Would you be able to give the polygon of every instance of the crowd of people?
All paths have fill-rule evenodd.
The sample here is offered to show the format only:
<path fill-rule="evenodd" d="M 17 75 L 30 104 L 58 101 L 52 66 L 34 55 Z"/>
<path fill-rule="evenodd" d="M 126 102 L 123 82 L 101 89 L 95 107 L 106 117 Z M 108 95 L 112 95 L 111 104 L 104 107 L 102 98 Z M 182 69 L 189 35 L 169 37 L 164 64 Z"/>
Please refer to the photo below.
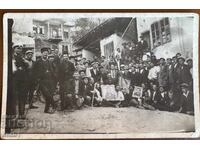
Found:
<path fill-rule="evenodd" d="M 193 73 L 192 59 L 185 60 L 185 58 L 181 56 L 181 53 L 177 53 L 174 57 L 165 59 L 161 58 L 157 59 L 155 55 L 152 53 L 145 55 L 131 51 L 131 44 L 127 43 L 123 43 L 123 49 L 118 48 L 115 53 L 108 57 L 102 56 L 100 57 L 94 56 L 92 61 L 85 58 L 78 60 L 74 57 L 64 53 L 65 54 L 60 55 L 57 50 L 49 52 L 49 48 L 41 48 L 41 57 L 33 61 L 33 50 L 28 50 L 23 54 L 21 46 L 13 46 L 13 58 L 12 62 L 13 78 L 13 99 L 16 99 L 18 110 L 19 119 L 25 119 L 25 106 L 28 102 L 30 110 L 31 109 L 39 108 L 33 105 L 33 97 L 36 92 L 41 92 L 45 100 L 45 107 L 44 112 L 51 114 L 55 112 L 55 110 L 59 111 L 79 109 L 90 106 L 97 107 L 105 106 L 118 107 L 136 107 L 142 109 L 157 110 L 175 112 L 185 113 L 190 115 L 194 115 L 193 90 Z M 103 89 L 103 85 L 114 85 L 115 89 L 115 100 L 105 99 L 102 93 Z M 135 87 L 142 87 L 142 95 L 138 97 L 134 97 L 133 94 Z M 55 92 L 58 89 L 60 97 L 60 102 L 56 104 L 53 97 Z"/>

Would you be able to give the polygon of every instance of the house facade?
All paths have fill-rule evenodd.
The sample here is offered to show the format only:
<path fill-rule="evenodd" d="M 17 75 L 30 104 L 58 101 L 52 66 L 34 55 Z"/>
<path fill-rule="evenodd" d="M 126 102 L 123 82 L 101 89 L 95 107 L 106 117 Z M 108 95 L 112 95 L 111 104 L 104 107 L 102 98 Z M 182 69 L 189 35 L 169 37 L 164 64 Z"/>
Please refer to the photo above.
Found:
<path fill-rule="evenodd" d="M 192 58 L 193 42 L 193 17 L 155 17 L 157 18 L 151 17 L 136 17 L 134 18 L 113 18 L 106 21 L 91 31 L 78 41 L 75 44 L 82 47 L 74 51 L 77 53 L 77 57 L 86 57 L 90 58 L 91 55 L 88 55 L 88 51 L 93 55 L 104 56 L 107 58 L 112 55 L 116 53 L 117 48 L 120 48 L 122 51 L 122 43 L 126 42 L 133 42 L 137 43 L 141 34 L 146 42 L 147 40 L 148 47 L 146 52 L 153 52 L 157 58 L 161 58 L 161 57 L 165 58 L 172 57 L 176 55 L 176 53 L 181 53 L 184 57 L 188 58 Z"/>
<path fill-rule="evenodd" d="M 116 52 L 117 48 L 121 48 L 122 50 L 122 43 L 132 41 L 137 41 L 137 36 L 136 19 L 134 18 L 129 17 L 125 18 L 113 18 L 109 19 L 98 26 L 94 29 L 92 30 L 83 37 L 74 43 L 75 47 L 76 46 L 80 48 L 74 50 L 74 53 L 76 58 L 80 58 L 84 57 L 88 59 L 92 59 L 93 56 L 104 56 L 107 58 L 112 55 Z"/>
<path fill-rule="evenodd" d="M 40 50 L 42 47 L 46 47 L 50 49 L 51 50 L 58 50 L 60 54 L 66 53 L 70 54 L 72 51 L 72 40 L 70 36 L 71 32 L 71 26 L 66 25 L 66 22 L 61 19 L 57 19 L 39 20 L 33 19 L 33 26 L 32 28 L 35 39 L 35 50 L 36 54 L 40 54 Z"/>
<path fill-rule="evenodd" d="M 137 26 L 138 36 L 143 35 L 144 39 L 148 42 L 149 48 L 157 57 L 158 58 L 162 58 L 160 57 L 166 58 L 175 56 L 178 52 L 182 54 L 184 57 L 188 58 L 192 58 L 193 46 L 193 18 L 191 17 L 171 17 L 157 18 L 153 18 L 143 17 L 145 18 L 139 17 L 141 18 L 137 18 Z"/>

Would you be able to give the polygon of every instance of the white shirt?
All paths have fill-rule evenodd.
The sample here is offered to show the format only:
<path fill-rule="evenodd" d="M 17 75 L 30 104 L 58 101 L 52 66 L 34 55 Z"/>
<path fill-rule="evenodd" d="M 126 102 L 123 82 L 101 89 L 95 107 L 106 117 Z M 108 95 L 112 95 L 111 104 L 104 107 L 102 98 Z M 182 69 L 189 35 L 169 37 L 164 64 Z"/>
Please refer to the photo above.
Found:
<path fill-rule="evenodd" d="M 155 97 L 156 91 L 153 92 L 152 100 L 154 101 Z"/>
<path fill-rule="evenodd" d="M 157 79 L 158 75 L 158 74 L 160 71 L 160 67 L 159 66 L 155 66 L 149 70 L 148 78 L 149 80 L 156 79 Z"/>
<path fill-rule="evenodd" d="M 189 92 L 189 91 L 186 92 L 188 93 L 183 93 L 183 94 L 187 99 Z"/>
<path fill-rule="evenodd" d="M 122 92 L 123 91 L 119 91 L 117 92 L 116 93 L 116 100 L 121 101 L 125 100 L 124 99 L 124 96 Z"/>
<path fill-rule="evenodd" d="M 121 58 L 121 52 L 116 51 L 116 55 L 114 55 L 119 57 L 120 60 Z"/>
<path fill-rule="evenodd" d="M 191 67 L 190 72 L 192 76 L 193 79 L 193 67 L 192 69 Z"/>
<path fill-rule="evenodd" d="M 15 63 L 17 62 L 13 59 L 12 64 L 12 68 L 13 72 L 17 71 L 17 68 Z"/>
<path fill-rule="evenodd" d="M 86 75 L 87 77 L 91 77 L 91 71 L 90 73 L 91 68 L 86 68 Z"/>

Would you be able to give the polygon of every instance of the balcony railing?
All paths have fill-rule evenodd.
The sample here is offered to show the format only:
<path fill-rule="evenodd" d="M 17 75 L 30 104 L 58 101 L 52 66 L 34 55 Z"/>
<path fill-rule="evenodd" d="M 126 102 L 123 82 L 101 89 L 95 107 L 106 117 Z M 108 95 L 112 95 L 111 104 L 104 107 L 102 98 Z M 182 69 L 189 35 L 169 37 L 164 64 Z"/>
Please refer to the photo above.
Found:
<path fill-rule="evenodd" d="M 62 39 L 62 36 L 50 36 L 49 39 Z"/>

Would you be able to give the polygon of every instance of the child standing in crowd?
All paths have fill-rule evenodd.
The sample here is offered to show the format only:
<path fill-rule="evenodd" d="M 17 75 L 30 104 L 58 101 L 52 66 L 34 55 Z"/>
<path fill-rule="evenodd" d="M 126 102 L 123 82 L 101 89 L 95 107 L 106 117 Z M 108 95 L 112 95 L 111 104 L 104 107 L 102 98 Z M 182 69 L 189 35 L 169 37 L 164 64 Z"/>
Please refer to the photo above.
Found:
<path fill-rule="evenodd" d="M 102 96 L 101 88 L 99 83 L 97 83 L 99 82 L 95 83 L 94 88 L 94 93 L 93 91 L 94 96 L 93 94 L 94 102 L 94 106 L 101 106 L 102 104 L 103 99 Z"/>

